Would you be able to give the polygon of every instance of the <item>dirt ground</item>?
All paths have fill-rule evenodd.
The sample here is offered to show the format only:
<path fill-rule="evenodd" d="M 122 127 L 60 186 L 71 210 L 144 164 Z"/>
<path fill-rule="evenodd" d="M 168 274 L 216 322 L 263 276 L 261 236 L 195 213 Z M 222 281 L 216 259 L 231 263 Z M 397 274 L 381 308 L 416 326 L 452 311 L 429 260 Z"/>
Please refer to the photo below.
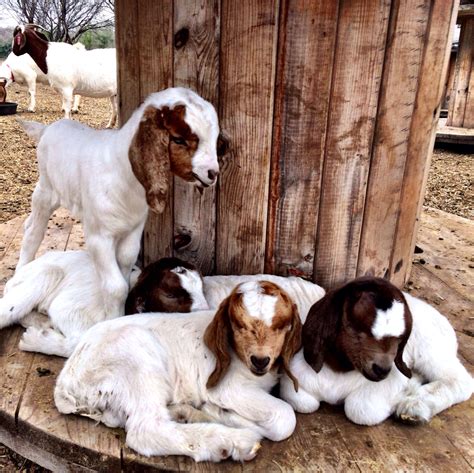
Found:
<path fill-rule="evenodd" d="M 16 119 L 33 120 L 50 123 L 62 117 L 60 96 L 48 86 L 38 85 L 36 114 L 27 112 L 28 98 L 26 88 L 15 84 L 8 89 L 8 100 L 18 102 L 18 114 L 11 116 L 0 116 L 0 167 L 2 171 L 0 177 L 0 223 L 7 221 L 18 215 L 29 213 L 30 200 L 37 178 L 37 171 L 34 144 L 25 134 Z M 473 156 L 466 154 L 460 154 L 442 150 L 435 150 L 430 172 L 425 205 L 446 211 L 467 218 L 474 218 L 474 193 L 472 189 L 473 165 Z M 74 118 L 93 127 L 102 128 L 106 125 L 110 112 L 108 99 L 99 99 L 83 98 L 79 114 Z"/>

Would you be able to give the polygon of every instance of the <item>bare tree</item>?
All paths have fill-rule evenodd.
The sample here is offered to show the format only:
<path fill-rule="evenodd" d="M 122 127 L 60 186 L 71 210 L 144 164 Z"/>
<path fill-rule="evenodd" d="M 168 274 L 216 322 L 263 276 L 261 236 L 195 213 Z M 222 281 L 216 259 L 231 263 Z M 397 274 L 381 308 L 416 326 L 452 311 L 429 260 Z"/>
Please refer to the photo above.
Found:
<path fill-rule="evenodd" d="M 0 0 L 0 4 L 4 6 L 20 24 L 25 23 L 34 23 L 42 26 L 49 35 L 50 41 L 59 41 L 72 43 L 76 41 L 80 35 L 88 31 L 113 26 L 114 20 L 111 11 L 111 0 Z"/>

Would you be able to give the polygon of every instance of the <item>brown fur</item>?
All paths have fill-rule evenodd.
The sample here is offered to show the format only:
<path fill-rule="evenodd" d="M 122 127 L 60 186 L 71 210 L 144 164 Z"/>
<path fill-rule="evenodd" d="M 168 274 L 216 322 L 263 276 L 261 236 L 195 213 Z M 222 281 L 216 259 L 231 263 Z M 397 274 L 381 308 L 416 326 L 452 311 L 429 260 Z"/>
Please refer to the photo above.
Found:
<path fill-rule="evenodd" d="M 38 31 L 31 25 L 25 25 L 25 33 L 22 32 L 20 27 L 16 27 L 13 33 L 13 39 L 12 50 L 16 56 L 20 56 L 27 53 L 31 56 L 43 73 L 48 74 L 48 69 L 46 59 L 48 47 L 48 39 L 44 34 Z"/>
<path fill-rule="evenodd" d="M 192 172 L 191 160 L 199 142 L 198 137 L 192 133 L 189 127 L 184 120 L 185 110 L 185 105 L 179 105 L 172 109 L 165 107 L 158 109 L 151 106 L 146 108 L 139 126 L 130 146 L 129 157 L 134 174 L 145 189 L 147 202 L 149 206 L 154 212 L 159 213 L 163 211 L 166 204 L 170 171 L 187 181 L 195 181 Z M 173 139 L 184 140 L 184 144 L 176 144 Z"/>
<path fill-rule="evenodd" d="M 179 276 L 171 270 L 179 266 L 196 271 L 196 268 L 191 264 L 176 258 L 163 258 L 158 261 L 147 266 L 141 273 L 135 285 L 130 292 L 126 300 L 125 311 L 126 315 L 145 312 L 190 312 L 193 301 L 187 291 L 181 287 Z"/>
<path fill-rule="evenodd" d="M 343 372 L 356 369 L 369 379 L 376 381 L 384 378 L 375 376 L 368 368 L 374 364 L 389 369 L 394 361 L 399 370 L 407 377 L 411 377 L 411 372 L 402 359 L 403 351 L 411 332 L 412 324 L 412 316 L 402 293 L 388 281 L 378 278 L 358 278 L 339 288 L 329 292 L 311 308 L 303 328 L 303 345 L 305 359 L 318 373 L 326 362 L 333 370 Z M 386 310 L 394 300 L 403 302 L 405 309 L 405 332 L 399 337 L 387 337 L 377 340 L 372 336 L 371 329 L 375 319 L 377 308 Z"/>
<path fill-rule="evenodd" d="M 299 349 L 301 345 L 301 325 L 296 306 L 285 292 L 273 283 L 264 281 L 260 283 L 264 293 L 278 297 L 271 327 L 267 326 L 264 322 L 248 315 L 243 304 L 243 296 L 239 291 L 239 285 L 221 304 L 213 320 L 206 329 L 204 340 L 207 346 L 213 353 L 216 359 L 216 366 L 207 383 L 208 388 L 214 387 L 224 376 L 229 368 L 231 359 L 230 352 L 231 347 L 241 360 L 253 373 L 261 376 L 281 362 L 284 370 L 293 381 L 296 389 L 298 389 L 297 381 L 289 369 L 289 362 L 291 358 Z M 252 356 L 259 357 L 269 357 L 270 361 L 265 371 L 256 373 L 250 361 Z"/>

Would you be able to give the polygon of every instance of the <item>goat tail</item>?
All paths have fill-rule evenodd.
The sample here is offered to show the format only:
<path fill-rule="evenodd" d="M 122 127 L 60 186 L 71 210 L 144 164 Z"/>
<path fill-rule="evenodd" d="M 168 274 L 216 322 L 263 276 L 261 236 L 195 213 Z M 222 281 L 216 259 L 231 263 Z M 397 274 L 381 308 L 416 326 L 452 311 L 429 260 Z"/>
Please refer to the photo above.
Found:
<path fill-rule="evenodd" d="M 26 132 L 31 139 L 38 143 L 47 125 L 38 122 L 32 121 L 18 120 L 20 124 Z"/>
<path fill-rule="evenodd" d="M 54 290 L 64 277 L 64 272 L 60 267 L 56 266 L 41 267 L 41 272 L 37 271 L 35 266 L 26 265 L 25 267 L 18 271 L 12 279 L 8 282 L 4 292 L 4 297 L 0 299 L 0 329 L 18 322 L 25 316 L 31 312 Z"/>

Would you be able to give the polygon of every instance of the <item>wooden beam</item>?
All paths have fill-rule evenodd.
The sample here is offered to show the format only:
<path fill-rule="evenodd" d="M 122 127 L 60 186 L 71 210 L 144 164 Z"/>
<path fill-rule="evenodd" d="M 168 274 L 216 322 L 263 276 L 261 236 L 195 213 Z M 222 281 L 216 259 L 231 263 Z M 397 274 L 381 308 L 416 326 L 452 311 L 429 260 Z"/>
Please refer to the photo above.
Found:
<path fill-rule="evenodd" d="M 219 50 L 220 28 L 220 2 L 216 0 L 176 0 L 174 4 L 174 85 L 190 88 L 212 103 L 218 109 L 219 97 Z M 206 189 L 202 195 L 192 186 L 175 177 L 174 188 L 174 232 L 175 242 L 179 242 L 182 237 L 190 238 L 190 242 L 182 248 L 175 244 L 174 251 L 175 255 L 195 264 L 203 274 L 213 273 L 215 266 L 216 201 L 216 186 Z"/>

